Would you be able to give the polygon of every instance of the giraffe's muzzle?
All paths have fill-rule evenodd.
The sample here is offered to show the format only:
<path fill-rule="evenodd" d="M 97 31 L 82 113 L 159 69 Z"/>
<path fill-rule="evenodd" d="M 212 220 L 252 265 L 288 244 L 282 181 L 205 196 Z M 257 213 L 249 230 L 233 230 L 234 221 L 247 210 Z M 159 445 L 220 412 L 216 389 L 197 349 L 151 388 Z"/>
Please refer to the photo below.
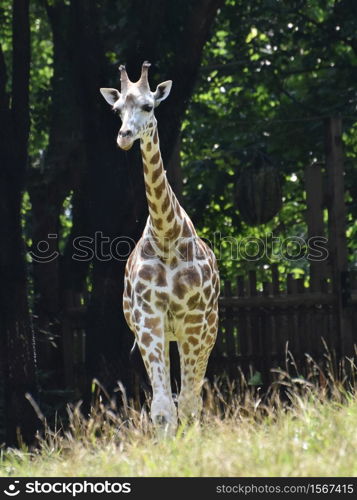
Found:
<path fill-rule="evenodd" d="M 133 133 L 129 130 L 125 130 L 127 131 L 119 131 L 118 137 L 117 139 L 117 143 L 120 148 L 127 151 L 127 150 L 131 149 L 132 146 L 134 141 L 133 140 Z"/>

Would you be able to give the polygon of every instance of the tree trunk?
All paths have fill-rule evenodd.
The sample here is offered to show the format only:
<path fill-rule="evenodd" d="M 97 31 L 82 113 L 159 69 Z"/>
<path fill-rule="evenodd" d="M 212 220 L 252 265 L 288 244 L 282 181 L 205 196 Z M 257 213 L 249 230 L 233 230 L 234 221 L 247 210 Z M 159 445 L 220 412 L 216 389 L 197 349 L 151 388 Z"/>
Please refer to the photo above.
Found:
<path fill-rule="evenodd" d="M 51 118 L 49 132 L 49 145 L 40 168 L 33 166 L 29 180 L 29 189 L 32 206 L 32 238 L 35 246 L 42 241 L 48 242 L 49 248 L 46 255 L 58 254 L 61 237 L 60 216 L 65 198 L 74 192 L 72 199 L 74 207 L 73 227 L 72 234 L 69 238 L 69 244 L 76 233 L 82 233 L 77 224 L 83 224 L 83 218 L 78 218 L 77 203 L 85 165 L 81 111 L 75 83 L 76 65 L 76 35 L 70 8 L 67 4 L 62 2 L 52 5 L 46 4 L 46 10 L 53 34 L 54 50 L 54 71 L 52 83 Z M 73 261 L 70 252 L 65 252 L 64 257 L 38 259 L 33 265 L 36 329 L 39 333 L 39 366 L 46 374 L 46 379 L 41 382 L 42 388 L 64 388 L 64 381 L 62 365 L 63 349 L 60 326 L 61 314 L 65 306 L 65 297 L 68 290 L 82 289 L 88 267 Z"/>
<path fill-rule="evenodd" d="M 3 376 L 5 392 L 6 442 L 11 446 L 22 440 L 28 443 L 33 441 L 39 422 L 33 409 L 25 396 L 28 392 L 36 399 L 37 391 L 35 360 L 35 344 L 29 313 L 27 293 L 27 279 L 20 217 L 23 187 L 27 161 L 27 148 L 29 128 L 29 75 L 30 53 L 29 0 L 13 0 L 13 56 L 12 79 L 12 105 L 10 110 L 8 104 L 9 100 L 5 91 L 6 74 L 4 60 L 1 53 L 0 104 L 0 116 L 2 133 L 0 137 L 0 220 L 1 234 L 0 257 L 0 333 Z"/>

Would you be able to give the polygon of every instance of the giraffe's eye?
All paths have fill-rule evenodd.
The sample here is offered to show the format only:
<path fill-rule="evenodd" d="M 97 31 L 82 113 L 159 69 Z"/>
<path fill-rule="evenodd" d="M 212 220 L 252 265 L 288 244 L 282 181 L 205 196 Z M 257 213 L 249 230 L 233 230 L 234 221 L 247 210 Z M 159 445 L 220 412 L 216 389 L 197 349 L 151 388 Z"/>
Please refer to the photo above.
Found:
<path fill-rule="evenodd" d="M 142 106 L 142 110 L 146 112 L 149 112 L 154 108 L 150 105 L 146 104 Z"/>

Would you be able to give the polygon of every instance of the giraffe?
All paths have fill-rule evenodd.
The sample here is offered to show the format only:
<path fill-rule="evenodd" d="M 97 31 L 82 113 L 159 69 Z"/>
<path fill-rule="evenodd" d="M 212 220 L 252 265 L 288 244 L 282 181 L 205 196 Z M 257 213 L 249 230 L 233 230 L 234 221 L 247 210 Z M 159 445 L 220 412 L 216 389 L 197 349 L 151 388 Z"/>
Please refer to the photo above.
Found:
<path fill-rule="evenodd" d="M 115 112 L 119 114 L 122 122 L 117 138 L 117 145 L 124 150 L 129 150 L 135 141 L 139 138 L 143 164 L 145 186 L 149 215 L 142 235 L 127 261 L 124 282 L 123 307 L 126 320 L 135 337 L 135 341 L 139 347 L 151 383 L 153 394 L 150 412 L 154 427 L 174 434 L 178 420 L 186 422 L 199 416 L 202 408 L 201 390 L 209 356 L 216 340 L 218 319 L 219 273 L 214 253 L 198 236 L 191 220 L 179 203 L 167 179 L 161 156 L 157 126 L 154 110 L 170 93 L 172 81 L 166 81 L 158 85 L 154 93 L 150 90 L 148 79 L 149 62 L 143 62 L 140 79 L 135 83 L 130 81 L 124 65 L 120 66 L 121 91 L 111 88 L 101 88 L 100 92 Z M 178 402 L 178 416 L 171 392 L 169 351 L 170 341 L 177 341 L 180 358 L 181 386 Z"/>

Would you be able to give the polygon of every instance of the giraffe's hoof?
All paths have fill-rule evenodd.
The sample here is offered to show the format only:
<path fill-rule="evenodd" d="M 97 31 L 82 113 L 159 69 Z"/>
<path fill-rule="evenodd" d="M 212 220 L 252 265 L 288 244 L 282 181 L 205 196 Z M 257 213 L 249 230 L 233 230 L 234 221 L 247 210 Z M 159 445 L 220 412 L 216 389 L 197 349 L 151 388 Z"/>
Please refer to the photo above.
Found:
<path fill-rule="evenodd" d="M 174 437 L 176 433 L 177 423 L 177 422 L 173 423 L 170 419 L 163 415 L 158 415 L 153 418 L 153 420 L 155 431 L 156 437 L 159 439 L 164 439 L 172 437 Z"/>
<path fill-rule="evenodd" d="M 193 426 L 197 421 L 198 420 L 196 416 L 194 415 L 186 415 L 184 416 L 179 418 L 180 423 L 185 426 Z"/>
<path fill-rule="evenodd" d="M 166 427 L 168 425 L 168 421 L 166 417 L 163 415 L 157 415 L 154 420 L 155 425 L 159 427 Z"/>

